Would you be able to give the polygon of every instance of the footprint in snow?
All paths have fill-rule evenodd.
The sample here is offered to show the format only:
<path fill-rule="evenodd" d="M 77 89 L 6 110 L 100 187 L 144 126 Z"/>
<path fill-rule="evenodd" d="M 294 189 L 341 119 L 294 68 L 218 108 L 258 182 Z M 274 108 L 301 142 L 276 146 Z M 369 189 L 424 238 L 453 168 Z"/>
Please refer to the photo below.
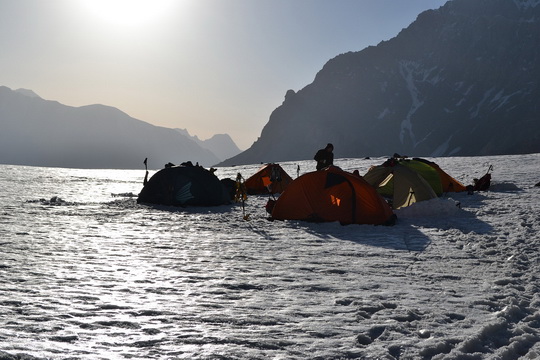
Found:
<path fill-rule="evenodd" d="M 356 340 L 359 345 L 367 345 L 371 344 L 371 343 L 382 335 L 386 329 L 386 326 L 382 325 L 378 325 L 371 328 L 366 332 L 368 333 L 360 334 L 358 335 Z"/>

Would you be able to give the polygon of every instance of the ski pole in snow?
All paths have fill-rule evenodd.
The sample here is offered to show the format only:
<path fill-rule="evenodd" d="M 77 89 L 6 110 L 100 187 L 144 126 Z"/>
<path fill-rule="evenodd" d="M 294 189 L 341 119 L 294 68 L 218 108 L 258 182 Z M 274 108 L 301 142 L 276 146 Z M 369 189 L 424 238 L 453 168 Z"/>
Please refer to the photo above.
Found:
<path fill-rule="evenodd" d="M 235 201 L 238 202 L 242 201 L 242 205 L 243 219 L 245 220 L 249 220 L 249 214 L 245 214 L 245 201 L 247 198 L 247 192 L 244 180 L 241 174 L 239 173 L 238 172 L 236 179 L 236 190 Z"/>
<path fill-rule="evenodd" d="M 144 162 L 143 162 L 145 166 L 145 171 L 146 171 L 144 180 L 143 181 L 143 185 L 146 185 L 148 181 L 148 176 L 149 172 L 148 174 L 147 163 L 147 158 L 145 158 Z"/>

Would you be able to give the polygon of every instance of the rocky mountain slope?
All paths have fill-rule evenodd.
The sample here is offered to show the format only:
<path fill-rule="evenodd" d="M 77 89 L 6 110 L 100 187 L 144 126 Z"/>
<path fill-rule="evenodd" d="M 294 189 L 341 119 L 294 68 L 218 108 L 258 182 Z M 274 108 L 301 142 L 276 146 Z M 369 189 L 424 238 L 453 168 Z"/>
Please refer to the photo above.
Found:
<path fill-rule="evenodd" d="M 511 154 L 540 152 L 540 108 L 536 100 L 540 97 L 540 0 L 451 0 L 439 9 L 424 12 L 409 26 L 392 39 L 361 51 L 342 54 L 330 60 L 317 75 L 314 82 L 297 92 L 289 90 L 282 105 L 272 113 L 258 140 L 246 151 L 222 163 L 227 165 L 311 159 L 317 150 L 329 142 L 335 143 L 335 157 L 358 157 L 391 155 L 395 152 L 412 156 L 453 156 Z"/>

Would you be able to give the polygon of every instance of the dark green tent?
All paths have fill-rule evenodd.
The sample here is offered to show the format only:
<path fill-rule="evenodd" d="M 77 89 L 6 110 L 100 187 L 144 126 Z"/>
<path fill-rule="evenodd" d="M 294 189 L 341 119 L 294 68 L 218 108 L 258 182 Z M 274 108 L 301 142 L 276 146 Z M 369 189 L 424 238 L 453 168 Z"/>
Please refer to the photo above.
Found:
<path fill-rule="evenodd" d="M 199 166 L 174 166 L 162 169 L 153 175 L 144 187 L 140 193 L 137 200 L 138 203 L 145 203 L 178 206 L 213 206 L 227 204 L 231 201 L 226 188 L 220 180 L 211 172 Z"/>

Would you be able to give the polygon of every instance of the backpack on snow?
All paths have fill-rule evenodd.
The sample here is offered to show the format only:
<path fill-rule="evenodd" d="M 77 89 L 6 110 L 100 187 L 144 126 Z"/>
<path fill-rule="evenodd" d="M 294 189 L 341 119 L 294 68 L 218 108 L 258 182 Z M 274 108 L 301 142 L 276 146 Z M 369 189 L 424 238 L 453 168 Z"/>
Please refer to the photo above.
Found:
<path fill-rule="evenodd" d="M 491 180 L 491 174 L 487 173 L 479 179 L 475 181 L 474 188 L 473 186 L 474 191 L 486 191 L 489 189 Z"/>
<path fill-rule="evenodd" d="M 479 179 L 474 179 L 474 183 L 473 190 L 476 191 L 486 191 L 489 189 L 491 180 L 491 175 L 489 172 L 493 170 L 493 165 L 490 165 L 485 175 L 484 175 Z"/>

